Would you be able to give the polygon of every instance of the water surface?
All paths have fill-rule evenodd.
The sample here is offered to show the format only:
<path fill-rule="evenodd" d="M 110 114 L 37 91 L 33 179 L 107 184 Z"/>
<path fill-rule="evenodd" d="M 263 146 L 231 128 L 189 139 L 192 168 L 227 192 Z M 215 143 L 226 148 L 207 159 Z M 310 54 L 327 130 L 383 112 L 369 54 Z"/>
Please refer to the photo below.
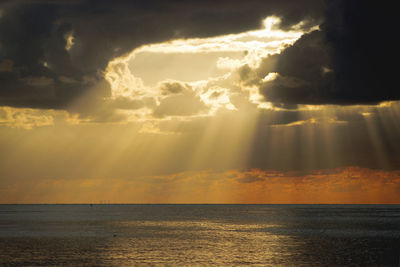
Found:
<path fill-rule="evenodd" d="M 272 266 L 276 265 L 293 266 L 399 266 L 400 244 L 400 205 L 0 205 L 0 265 L 19 266 L 93 266 L 124 266 L 153 264 L 166 265 L 219 265 L 223 266 L 246 265 Z"/>

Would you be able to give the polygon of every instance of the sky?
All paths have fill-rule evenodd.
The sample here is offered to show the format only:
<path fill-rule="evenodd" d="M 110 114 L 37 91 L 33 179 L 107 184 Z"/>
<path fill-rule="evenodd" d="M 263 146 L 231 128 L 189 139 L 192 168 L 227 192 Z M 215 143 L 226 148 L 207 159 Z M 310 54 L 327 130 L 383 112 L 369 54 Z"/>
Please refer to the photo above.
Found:
<path fill-rule="evenodd" d="M 0 203 L 317 203 L 400 203 L 400 92 L 398 85 L 397 15 L 392 7 L 371 1 L 273 0 L 184 0 L 109 1 L 103 0 L 8 0 L 0 2 Z"/>

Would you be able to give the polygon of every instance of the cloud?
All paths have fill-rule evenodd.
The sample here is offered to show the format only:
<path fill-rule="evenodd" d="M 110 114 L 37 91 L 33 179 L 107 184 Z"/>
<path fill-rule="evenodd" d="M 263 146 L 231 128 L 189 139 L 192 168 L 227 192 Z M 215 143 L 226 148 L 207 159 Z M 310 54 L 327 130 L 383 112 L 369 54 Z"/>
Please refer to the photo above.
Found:
<path fill-rule="evenodd" d="M 165 175 L 123 178 L 83 178 L 77 179 L 55 178 L 50 179 L 46 178 L 21 183 L 17 180 L 1 179 L 0 184 L 0 203 L 96 203 L 102 200 L 107 200 L 113 203 L 258 203 L 264 203 L 317 204 L 321 203 L 338 204 L 387 204 L 400 202 L 400 175 L 398 171 L 382 171 L 365 168 L 351 167 L 320 170 L 299 175 L 294 175 L 290 173 L 256 169 L 244 170 L 235 169 L 224 171 L 200 171 L 182 172 Z"/>
<path fill-rule="evenodd" d="M 241 84 L 230 81 L 230 87 L 218 85 L 208 96 L 197 91 L 204 104 L 224 107 L 233 110 L 241 104 L 234 95 L 241 85 L 243 94 L 248 94 L 251 103 L 261 108 L 275 108 L 296 109 L 298 104 L 364 104 L 399 99 L 397 90 L 393 89 L 394 77 L 393 68 L 385 67 L 386 58 L 396 58 L 396 49 L 387 49 L 394 44 L 391 18 L 368 19 L 376 12 L 371 5 L 359 2 L 349 3 L 342 1 L 327 4 L 322 1 L 307 1 L 299 10 L 297 1 L 281 3 L 274 1 L 254 1 L 251 5 L 238 1 L 221 1 L 212 4 L 212 9 L 197 1 L 169 2 L 152 1 L 129 3 L 125 1 L 97 1 L 95 5 L 90 1 L 43 1 L 30 2 L 22 1 L 6 1 L 1 4 L 2 15 L 0 19 L 0 105 L 22 107 L 67 109 L 73 112 L 89 112 L 83 108 L 76 109 L 75 101 L 87 95 L 96 96 L 91 102 L 110 109 L 130 109 L 152 108 L 157 94 L 151 93 L 140 78 L 127 75 L 128 66 L 113 65 L 119 77 L 114 77 L 105 69 L 114 58 L 125 56 L 135 49 L 144 53 L 206 53 L 229 50 L 248 53 L 241 59 L 218 58 L 216 67 L 231 71 L 239 67 L 236 74 L 240 76 Z M 158 117 L 181 114 L 193 115 L 203 108 L 198 100 L 181 94 L 174 97 L 164 97 L 157 111 L 149 111 Z M 299 37 L 302 31 L 307 31 L 320 22 L 320 29 L 303 35 L 295 44 L 286 48 L 279 54 L 269 56 L 260 62 L 264 54 L 255 54 L 247 48 L 260 47 L 270 52 L 278 53 L 282 48 L 282 42 L 289 44 Z M 192 101 L 193 111 L 186 108 L 173 114 L 172 106 L 178 102 Z M 269 15 L 279 16 L 264 20 L 265 29 L 260 29 L 262 19 Z M 351 16 L 356 8 L 358 16 L 356 20 Z M 152 17 L 157 17 L 161 23 L 155 23 Z M 99 88 L 97 95 L 90 93 Z M 111 105 L 110 97 L 117 100 Z M 271 101 L 273 105 L 266 104 L 265 100 Z M 384 34 L 374 35 L 378 30 Z M 275 31 L 265 31 L 269 27 Z M 103 29 L 98 32 L 91 29 Z M 167 94 L 167 88 L 161 94 Z"/>
<path fill-rule="evenodd" d="M 303 9 L 299 10 L 297 2 L 293 0 L 280 3 L 273 1 L 254 1 L 250 4 L 242 1 L 176 1 L 161 1 L 157 0 L 143 1 L 108 1 L 104 0 L 50 1 L 45 0 L 31 1 L 15 0 L 17 1 L 1 1 L 0 6 L 1 13 L 0 22 L 0 105 L 6 105 L 24 107 L 66 109 L 75 100 L 99 83 L 104 81 L 103 73 L 111 60 L 130 52 L 134 49 L 146 44 L 157 43 L 177 38 L 206 37 L 242 32 L 259 28 L 262 19 L 269 15 L 276 15 L 282 17 L 281 26 L 288 28 L 306 19 L 314 25 L 321 20 L 322 6 L 321 1 L 308 1 Z M 50 87 L 46 84 L 41 88 L 35 88 L 23 82 L 27 79 L 36 80 L 42 77 L 53 80 L 54 84 Z M 105 95 L 111 94 L 109 88 Z M 308 27 L 303 22 L 302 27 Z"/>
<path fill-rule="evenodd" d="M 4 60 L 0 62 L 0 72 L 12 72 L 13 68 L 13 62 L 10 60 Z"/>
<path fill-rule="evenodd" d="M 13 128 L 20 128 L 28 130 L 35 128 L 35 127 L 50 126 L 54 125 L 54 119 L 55 113 L 51 111 L 44 111 L 26 108 L 18 108 L 4 107 L 0 107 L 0 126 L 5 126 Z"/>
<path fill-rule="evenodd" d="M 161 94 L 164 95 L 177 94 L 184 93 L 187 89 L 185 86 L 178 82 L 169 82 L 171 83 L 165 82 L 167 83 L 162 83 L 161 88 L 160 86 Z"/>
<path fill-rule="evenodd" d="M 300 173 L 265 171 L 255 169 L 247 171 L 237 172 L 237 176 L 235 180 L 243 185 L 238 191 L 239 199 L 244 202 L 257 203 L 398 203 L 399 199 L 397 195 L 400 189 L 400 177 L 398 172 L 394 171 L 382 171 L 356 167 L 347 167 L 335 169 L 326 169 L 309 172 Z"/>
<path fill-rule="evenodd" d="M 157 118 L 162 118 L 168 116 L 190 116 L 208 113 L 208 108 L 201 99 L 196 93 L 189 85 L 176 82 L 165 82 L 160 85 L 161 94 L 165 96 L 159 100 L 160 104 L 154 108 L 153 115 Z"/>
<path fill-rule="evenodd" d="M 37 87 L 43 87 L 50 86 L 54 84 L 54 80 L 52 78 L 44 77 L 46 76 L 42 76 L 36 77 L 28 76 L 24 78 L 23 77 L 24 84 L 25 82 L 28 86 L 29 85 Z"/>
<path fill-rule="evenodd" d="M 256 83 L 266 100 L 279 104 L 338 104 L 342 105 L 357 104 L 375 104 L 383 101 L 400 100 L 400 93 L 396 86 L 398 82 L 395 68 L 391 62 L 396 62 L 400 59 L 395 39 L 396 25 L 395 19 L 396 15 L 389 7 L 360 1 L 336 1 L 328 3 L 325 12 L 324 22 L 320 25 L 320 29 L 304 35 L 291 46 L 287 48 L 278 55 L 265 58 L 264 63 L 254 71 L 257 75 Z M 270 72 L 275 72 L 280 75 L 272 81 L 265 82 L 259 81 Z M 243 81 L 250 82 L 249 77 L 245 76 Z"/>
<path fill-rule="evenodd" d="M 399 120 L 398 103 L 375 104 L 382 101 L 400 99 L 396 84 L 396 69 L 387 64 L 389 59 L 396 63 L 397 53 L 393 16 L 373 16 L 377 13 L 385 14 L 385 8 L 358 1 L 304 1 L 300 7 L 298 1 L 231 1 L 159 0 L 139 1 L 43 0 L 27 1 L 18 0 L 0 2 L 0 106 L 13 107 L 2 115 L 1 124 L 8 127 L 32 128 L 35 133 L 50 128 L 61 132 L 55 116 L 46 117 L 53 110 L 67 110 L 69 122 L 86 124 L 76 127 L 80 129 L 95 127 L 104 122 L 113 123 L 112 128 L 126 126 L 129 133 L 154 138 L 155 133 L 175 133 L 159 138 L 178 147 L 179 155 L 168 158 L 168 172 L 181 171 L 197 165 L 205 168 L 219 166 L 271 169 L 285 171 L 333 168 L 354 165 L 374 168 L 395 169 L 400 164 Z M 148 158 L 171 151 L 163 148 L 152 148 Z M 249 183 L 257 182 L 261 177 L 250 175 L 242 178 Z M 34 127 L 53 123 L 57 127 Z M 110 145 L 103 149 L 111 152 L 114 146 Z M 151 169 L 155 172 L 160 168 L 156 163 Z M 133 140 L 118 136 L 114 139 Z M 346 106 L 350 104 L 363 104 L 363 106 Z M 132 150 L 124 156 L 131 158 Z M 7 129 L 10 133 L 19 129 Z"/>

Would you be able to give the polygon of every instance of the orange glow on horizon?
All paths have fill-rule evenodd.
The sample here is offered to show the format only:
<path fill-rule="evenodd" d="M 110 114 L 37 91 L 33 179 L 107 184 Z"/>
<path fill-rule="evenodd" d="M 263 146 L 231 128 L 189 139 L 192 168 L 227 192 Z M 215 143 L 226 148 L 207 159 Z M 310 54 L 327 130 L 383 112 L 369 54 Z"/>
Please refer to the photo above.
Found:
<path fill-rule="evenodd" d="M 232 170 L 221 172 L 210 171 L 192 172 L 186 172 L 163 176 L 151 176 L 134 179 L 80 179 L 66 180 L 60 179 L 54 180 L 46 179 L 31 185 L 31 190 L 25 190 L 26 183 L 20 184 L 11 184 L 0 194 L 0 203 L 127 203 L 208 203 L 269 204 L 393 204 L 400 203 L 400 173 L 396 171 L 383 171 L 355 167 L 342 168 L 316 171 L 309 173 L 303 173 L 271 171 L 255 169 L 249 170 Z"/>

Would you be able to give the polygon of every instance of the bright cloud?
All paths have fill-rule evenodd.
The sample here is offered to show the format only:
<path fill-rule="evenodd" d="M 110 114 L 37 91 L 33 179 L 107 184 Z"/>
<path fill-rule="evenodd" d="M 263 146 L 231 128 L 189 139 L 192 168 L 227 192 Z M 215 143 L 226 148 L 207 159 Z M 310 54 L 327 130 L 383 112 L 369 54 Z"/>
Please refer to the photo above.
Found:
<path fill-rule="evenodd" d="M 297 30 L 283 31 L 276 28 L 280 21 L 277 17 L 269 17 L 264 20 L 262 29 L 235 34 L 231 34 L 207 38 L 178 39 L 162 43 L 145 45 L 136 49 L 125 57 L 117 58 L 110 62 L 105 74 L 106 80 L 110 83 L 112 91 L 112 98 L 126 98 L 138 100 L 148 97 L 155 99 L 157 105 L 153 107 L 144 107 L 140 112 L 142 120 L 153 119 L 154 115 L 159 118 L 175 116 L 190 116 L 194 115 L 209 116 L 214 115 L 219 109 L 232 110 L 238 110 L 231 100 L 231 96 L 240 97 L 245 101 L 265 108 L 270 106 L 262 101 L 262 96 L 252 88 L 247 88 L 240 85 L 236 75 L 237 69 L 245 65 L 256 67 L 260 64 L 261 60 L 270 54 L 279 53 L 283 48 L 297 40 L 304 32 Z M 179 83 L 184 83 L 191 88 L 191 92 L 183 95 L 166 96 L 164 90 L 158 84 L 167 82 L 169 80 L 175 80 Z M 136 75 L 135 71 L 146 74 L 147 70 L 142 68 L 148 68 L 151 73 L 164 72 L 165 76 L 159 80 L 154 86 L 143 81 L 141 77 Z M 173 77 L 168 77 L 168 72 L 171 75 L 183 73 L 188 77 L 194 77 L 189 81 L 177 80 Z M 167 112 L 167 105 L 183 112 Z M 146 65 L 148 61 L 141 58 L 145 55 L 154 65 Z M 206 79 L 199 75 L 197 81 L 195 77 L 204 72 L 208 74 Z M 223 81 L 223 86 L 214 84 L 216 80 Z M 188 106 L 200 110 L 188 112 Z M 168 70 L 162 68 L 163 64 L 168 64 Z M 135 60 L 140 58 L 141 64 L 136 64 Z M 179 60 L 180 64 L 173 64 L 173 60 Z M 195 55 L 199 55 L 195 60 L 189 61 Z M 171 57 L 164 58 L 166 54 Z M 150 78 L 155 82 L 154 78 Z"/>

